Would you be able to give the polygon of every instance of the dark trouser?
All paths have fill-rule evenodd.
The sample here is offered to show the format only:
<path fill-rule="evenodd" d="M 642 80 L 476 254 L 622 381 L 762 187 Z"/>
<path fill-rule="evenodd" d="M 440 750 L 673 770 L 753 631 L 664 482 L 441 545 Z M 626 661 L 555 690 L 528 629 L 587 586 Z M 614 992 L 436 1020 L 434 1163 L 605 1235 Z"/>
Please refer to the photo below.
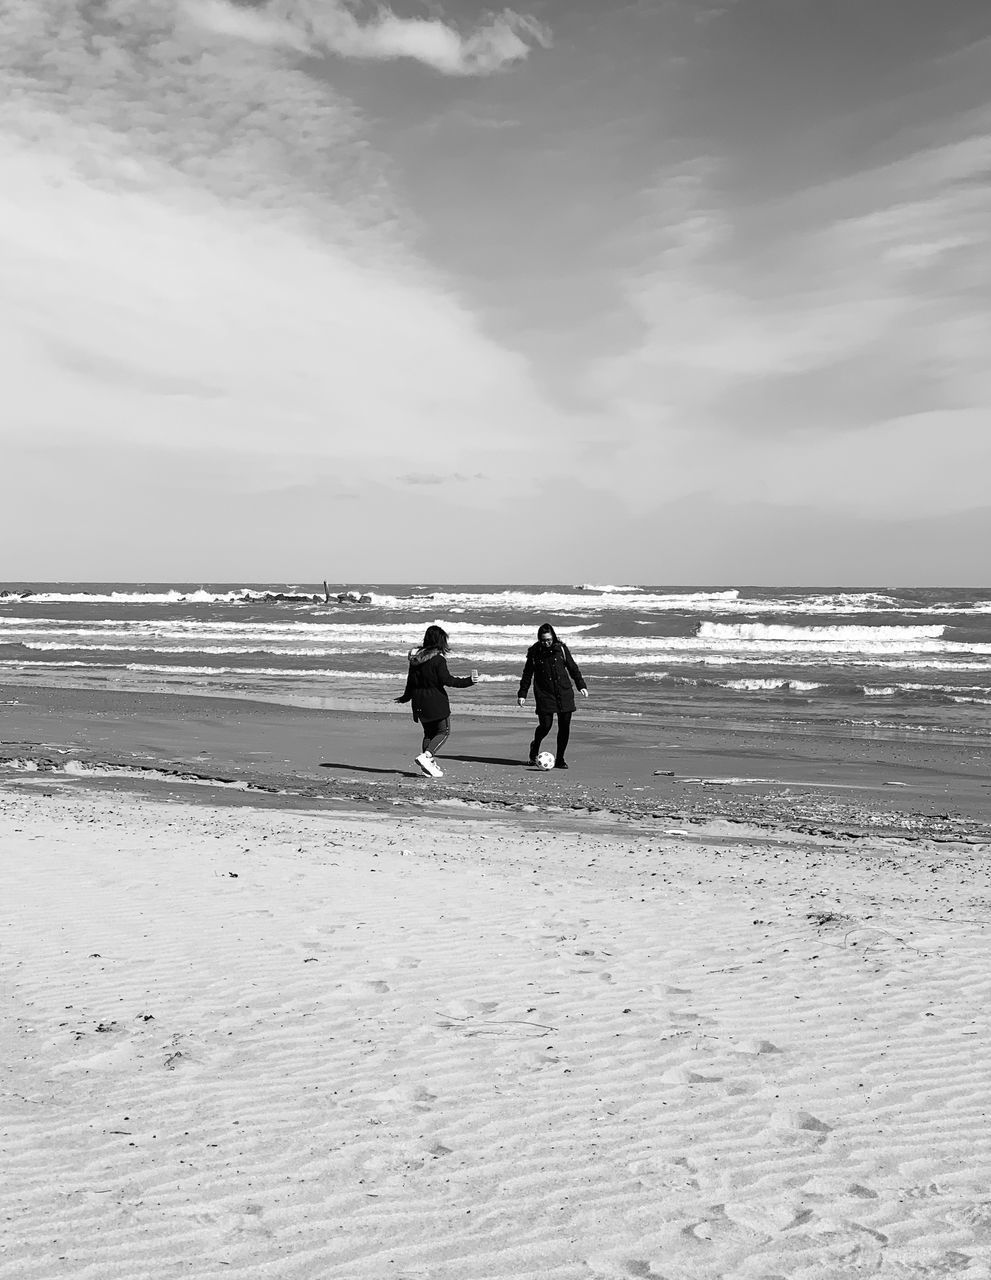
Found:
<path fill-rule="evenodd" d="M 423 734 L 423 743 L 422 748 L 423 752 L 430 752 L 431 756 L 436 754 L 448 739 L 450 731 L 450 718 L 444 718 L 436 721 L 425 721 L 421 723 Z"/>
<path fill-rule="evenodd" d="M 557 761 L 564 760 L 570 736 L 570 726 L 573 712 L 569 711 L 557 711 L 558 723 L 556 757 Z M 539 750 L 541 744 L 552 728 L 555 712 L 538 712 L 538 725 L 530 749 L 530 758 L 535 757 Z"/>

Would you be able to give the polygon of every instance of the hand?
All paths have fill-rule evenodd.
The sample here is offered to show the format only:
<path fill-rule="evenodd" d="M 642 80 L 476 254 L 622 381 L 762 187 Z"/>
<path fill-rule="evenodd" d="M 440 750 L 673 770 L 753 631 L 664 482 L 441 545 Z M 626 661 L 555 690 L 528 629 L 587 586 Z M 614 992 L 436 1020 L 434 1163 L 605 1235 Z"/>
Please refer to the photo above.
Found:
<path fill-rule="evenodd" d="M 518 705 L 522 708 L 525 704 L 525 698 L 521 697 L 518 697 Z"/>
<path fill-rule="evenodd" d="M 587 688 L 582 688 L 579 690 L 581 697 L 588 698 L 588 692 Z"/>

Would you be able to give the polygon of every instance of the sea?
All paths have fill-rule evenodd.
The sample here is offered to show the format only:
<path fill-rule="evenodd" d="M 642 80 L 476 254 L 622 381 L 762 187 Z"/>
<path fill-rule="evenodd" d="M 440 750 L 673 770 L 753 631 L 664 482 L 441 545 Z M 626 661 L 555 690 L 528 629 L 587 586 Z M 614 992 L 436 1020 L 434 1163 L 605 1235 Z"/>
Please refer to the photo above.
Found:
<path fill-rule="evenodd" d="M 611 719 L 704 720 L 737 727 L 770 726 L 776 721 L 842 726 L 859 733 L 950 733 L 986 740 L 991 702 L 991 588 L 826 588 L 706 587 L 587 583 L 564 585 L 221 583 L 8 583 L 0 590 L 0 683 L 247 698 L 298 706 L 386 710 L 404 686 L 407 652 L 421 641 L 426 625 L 439 622 L 451 635 L 450 669 L 455 674 L 479 673 L 479 684 L 455 694 L 458 710 L 509 715 L 527 650 L 540 624 L 550 621 L 569 646 L 589 685 L 591 700 L 580 709 Z"/>

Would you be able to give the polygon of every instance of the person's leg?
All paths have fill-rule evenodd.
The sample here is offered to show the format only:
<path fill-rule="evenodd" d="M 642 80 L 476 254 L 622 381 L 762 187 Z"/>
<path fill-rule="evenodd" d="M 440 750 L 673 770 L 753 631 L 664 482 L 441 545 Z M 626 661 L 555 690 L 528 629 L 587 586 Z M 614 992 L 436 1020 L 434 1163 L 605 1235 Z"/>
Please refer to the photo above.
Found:
<path fill-rule="evenodd" d="M 425 753 L 428 750 L 429 742 L 436 732 L 436 728 L 439 722 L 435 721 L 425 721 L 421 723 L 422 735 L 423 733 L 421 751 Z"/>
<path fill-rule="evenodd" d="M 573 712 L 561 710 L 558 714 L 558 724 L 556 754 L 556 764 L 559 768 L 565 761 L 565 757 L 570 735 L 570 726 Z"/>
<path fill-rule="evenodd" d="M 423 751 L 435 756 L 448 739 L 450 732 L 450 718 L 445 718 L 424 725 L 424 734 Z"/>
<path fill-rule="evenodd" d="M 422 753 L 415 760 L 423 773 L 433 777 L 442 777 L 443 774 L 433 754 L 446 742 L 449 732 L 449 719 L 445 718 L 438 720 L 421 722 L 423 734 Z"/>
<path fill-rule="evenodd" d="M 543 712 L 538 712 L 538 723 L 529 751 L 529 760 L 534 760 L 544 739 L 551 730 L 553 723 L 553 713 Z"/>

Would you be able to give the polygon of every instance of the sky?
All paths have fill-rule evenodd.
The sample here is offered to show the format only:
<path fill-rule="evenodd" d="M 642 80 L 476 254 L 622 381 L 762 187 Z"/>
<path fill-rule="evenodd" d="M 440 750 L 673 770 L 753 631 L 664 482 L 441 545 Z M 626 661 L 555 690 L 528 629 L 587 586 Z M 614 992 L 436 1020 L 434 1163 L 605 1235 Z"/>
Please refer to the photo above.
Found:
<path fill-rule="evenodd" d="M 469 0 L 0 0 L 0 525 L 7 581 L 625 582 L 715 584 L 991 584 L 991 418 L 991 6 L 984 0 L 525 0 L 519 9 L 493 9 Z"/>

